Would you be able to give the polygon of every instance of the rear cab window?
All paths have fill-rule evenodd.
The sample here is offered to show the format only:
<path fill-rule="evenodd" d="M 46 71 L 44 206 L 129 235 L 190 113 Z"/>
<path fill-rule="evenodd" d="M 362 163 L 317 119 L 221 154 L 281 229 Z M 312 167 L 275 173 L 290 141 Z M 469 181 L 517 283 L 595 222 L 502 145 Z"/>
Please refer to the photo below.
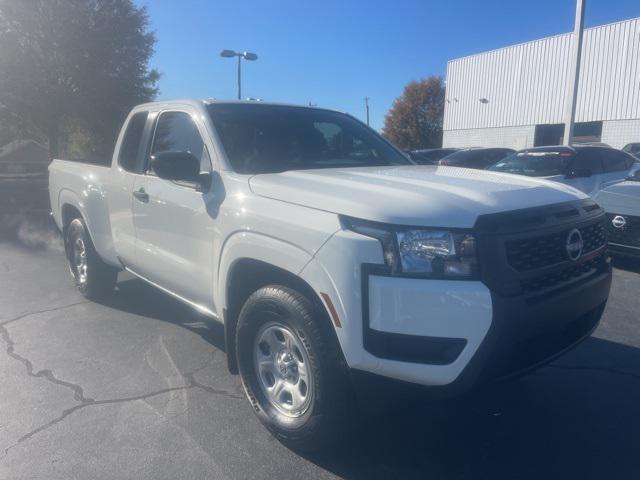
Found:
<path fill-rule="evenodd" d="M 129 121 L 118 153 L 118 165 L 126 171 L 134 173 L 140 173 L 142 169 L 142 164 L 139 153 L 144 130 L 149 112 L 143 111 L 134 114 Z"/>

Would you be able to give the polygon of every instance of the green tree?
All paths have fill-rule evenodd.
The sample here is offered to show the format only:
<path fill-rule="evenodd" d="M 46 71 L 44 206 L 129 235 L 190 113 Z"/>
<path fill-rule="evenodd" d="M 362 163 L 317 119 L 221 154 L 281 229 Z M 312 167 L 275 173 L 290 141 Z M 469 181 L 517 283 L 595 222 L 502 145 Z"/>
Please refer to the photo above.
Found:
<path fill-rule="evenodd" d="M 431 148 L 440 147 L 442 143 L 442 127 L 444 111 L 445 88 L 442 78 L 438 76 L 432 76 L 418 81 L 413 81 L 404 87 L 403 94 L 395 100 L 385 119 L 383 134 L 386 138 L 399 147 L 405 149 Z"/>
<path fill-rule="evenodd" d="M 153 52 L 156 37 L 148 29 L 148 17 L 145 7 L 137 7 L 129 0 L 0 0 L 0 104 L 23 124 L 39 131 L 49 141 L 50 156 L 58 156 L 61 149 L 61 141 L 71 128 L 84 130 L 91 139 L 94 151 L 106 153 L 113 144 L 120 124 L 132 106 L 153 99 L 157 92 L 158 72 L 149 68 L 148 62 Z"/>

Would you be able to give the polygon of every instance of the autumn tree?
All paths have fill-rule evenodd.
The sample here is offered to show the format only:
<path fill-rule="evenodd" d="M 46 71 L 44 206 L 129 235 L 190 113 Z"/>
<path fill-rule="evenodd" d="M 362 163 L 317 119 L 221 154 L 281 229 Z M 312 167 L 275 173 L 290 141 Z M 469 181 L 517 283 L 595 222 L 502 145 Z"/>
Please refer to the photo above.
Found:
<path fill-rule="evenodd" d="M 385 119 L 383 134 L 386 138 L 399 147 L 405 149 L 412 149 L 440 147 L 442 142 L 442 126 L 444 110 L 445 89 L 443 79 L 438 76 L 432 76 L 418 81 L 413 81 L 404 87 L 403 94 L 395 100 Z"/>
<path fill-rule="evenodd" d="M 59 155 L 64 129 L 80 129 L 87 132 L 95 151 L 107 152 L 112 146 L 120 124 L 132 106 L 152 99 L 157 92 L 156 85 L 159 75 L 148 66 L 155 42 L 154 34 L 148 30 L 148 19 L 145 7 L 138 7 L 130 0 L 0 0 L 0 106 L 24 128 L 40 132 L 48 141 L 51 157 Z"/>

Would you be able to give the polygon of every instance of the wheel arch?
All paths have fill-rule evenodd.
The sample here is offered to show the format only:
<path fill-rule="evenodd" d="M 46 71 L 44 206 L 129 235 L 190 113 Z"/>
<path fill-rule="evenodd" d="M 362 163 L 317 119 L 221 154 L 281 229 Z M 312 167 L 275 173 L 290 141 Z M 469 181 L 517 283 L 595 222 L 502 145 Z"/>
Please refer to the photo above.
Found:
<path fill-rule="evenodd" d="M 69 226 L 74 219 L 79 218 L 84 220 L 83 216 L 79 209 L 74 205 L 70 203 L 64 203 L 61 208 L 61 229 L 63 238 L 65 254 L 67 257 L 67 259 L 70 259 L 71 252 L 69 251 L 69 247 L 67 244 L 67 231 Z"/>
<path fill-rule="evenodd" d="M 61 217 L 62 225 L 63 229 L 66 229 L 71 221 L 76 218 L 84 218 L 80 210 L 74 205 L 70 203 L 66 203 L 62 205 L 61 212 Z"/>
<path fill-rule="evenodd" d="M 83 205 L 77 194 L 72 190 L 64 188 L 60 192 L 58 198 L 60 225 L 61 229 L 65 229 L 72 220 L 79 217 L 86 221 Z"/>
<path fill-rule="evenodd" d="M 238 372 L 235 348 L 235 339 L 238 317 L 243 305 L 252 293 L 261 288 L 268 285 L 279 285 L 290 288 L 302 294 L 312 302 L 331 336 L 339 348 L 339 343 L 334 329 L 331 324 L 330 316 L 318 292 L 306 281 L 295 272 L 266 261 L 250 257 L 242 257 L 233 262 L 226 277 L 225 304 L 223 311 L 225 342 L 229 370 L 234 374 Z"/>
<path fill-rule="evenodd" d="M 96 250 L 101 258 L 112 266 L 117 268 L 119 264 L 113 246 L 107 200 L 97 189 L 88 189 L 89 193 L 83 192 L 82 197 L 76 191 L 64 188 L 60 192 L 58 198 L 58 208 L 59 228 L 65 236 L 68 224 L 75 218 L 81 218 L 84 222 L 89 235 Z"/>

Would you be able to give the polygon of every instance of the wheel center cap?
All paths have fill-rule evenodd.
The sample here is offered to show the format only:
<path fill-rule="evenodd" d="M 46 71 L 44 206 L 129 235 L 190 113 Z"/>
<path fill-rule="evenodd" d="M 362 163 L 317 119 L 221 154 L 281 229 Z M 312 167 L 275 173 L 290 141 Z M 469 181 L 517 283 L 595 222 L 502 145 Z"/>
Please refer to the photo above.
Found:
<path fill-rule="evenodd" d="M 277 359 L 277 365 L 278 369 L 285 379 L 292 382 L 296 381 L 298 373 L 297 366 L 294 356 L 289 352 L 287 350 L 283 350 L 278 354 Z"/>

